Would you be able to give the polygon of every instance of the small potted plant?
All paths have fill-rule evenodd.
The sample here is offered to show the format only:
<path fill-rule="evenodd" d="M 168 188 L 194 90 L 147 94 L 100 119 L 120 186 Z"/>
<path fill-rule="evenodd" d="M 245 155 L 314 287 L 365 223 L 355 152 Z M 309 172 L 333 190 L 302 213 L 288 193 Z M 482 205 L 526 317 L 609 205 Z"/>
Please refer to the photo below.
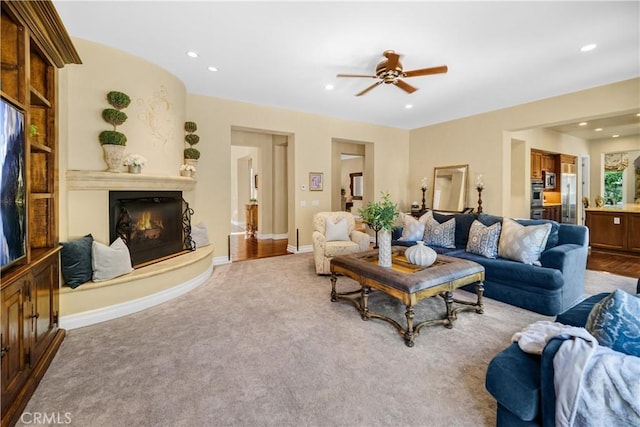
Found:
<path fill-rule="evenodd" d="M 196 169 L 194 165 L 190 164 L 184 164 L 180 166 L 180 170 L 181 176 L 188 177 L 194 177 L 195 175 Z"/>
<path fill-rule="evenodd" d="M 143 166 L 145 166 L 147 162 L 146 158 L 138 154 L 129 154 L 124 158 L 123 164 L 128 167 L 129 173 L 140 174 Z"/>
<path fill-rule="evenodd" d="M 108 130 L 102 131 L 99 135 L 99 140 L 103 148 L 105 160 L 108 167 L 107 171 L 112 172 L 120 172 L 120 167 L 122 164 L 123 151 L 127 141 L 126 136 L 117 130 L 117 126 L 122 125 L 128 118 L 126 114 L 121 110 L 125 108 L 130 104 L 130 100 L 129 96 L 121 92 L 115 91 L 109 91 L 106 97 L 107 101 L 114 108 L 107 108 L 102 111 L 102 119 L 113 126 L 113 130 Z"/>
<path fill-rule="evenodd" d="M 388 193 L 383 193 L 379 202 L 370 202 L 363 208 L 359 209 L 359 214 L 361 215 L 363 222 L 367 224 L 376 234 L 376 243 L 375 248 L 379 248 L 378 262 L 380 266 L 387 267 L 391 267 L 391 231 L 395 225 L 395 221 L 399 213 L 396 204 L 391 201 Z M 378 247 L 378 232 L 382 232 L 380 236 L 380 244 Z"/>
<path fill-rule="evenodd" d="M 185 147 L 183 155 L 186 164 L 197 164 L 197 161 L 200 157 L 200 151 L 193 147 L 195 145 L 199 143 L 200 137 L 194 133 L 197 129 L 196 122 L 186 121 L 184 127 L 186 133 L 185 138 L 185 142 L 189 145 L 186 149 Z"/>

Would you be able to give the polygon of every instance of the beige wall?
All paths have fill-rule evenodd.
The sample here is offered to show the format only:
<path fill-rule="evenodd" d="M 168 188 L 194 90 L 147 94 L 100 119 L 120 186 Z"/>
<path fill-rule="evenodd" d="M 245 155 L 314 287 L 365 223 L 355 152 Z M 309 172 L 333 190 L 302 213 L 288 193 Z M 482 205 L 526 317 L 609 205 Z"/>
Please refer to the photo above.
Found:
<path fill-rule="evenodd" d="M 106 169 L 98 136 L 100 132 L 112 127 L 101 118 L 102 110 L 110 107 L 106 100 L 106 94 L 113 89 L 130 95 L 131 103 L 124 111 L 129 119 L 117 129 L 127 136 L 126 154 L 133 153 L 142 155 L 149 161 L 143 170 L 143 174 L 178 176 L 184 145 L 184 130 L 186 93 L 184 84 L 174 76 L 154 65 L 129 54 L 88 41 L 75 38 L 74 43 L 83 61 L 83 65 L 69 65 L 59 71 L 59 132 L 60 150 L 59 165 L 60 187 L 60 240 L 63 241 L 90 233 L 100 242 L 108 243 L 108 191 L 66 191 L 65 171 L 70 170 L 102 171 Z M 194 201 L 188 191 L 184 196 L 190 204 Z"/>
<path fill-rule="evenodd" d="M 636 112 L 640 105 L 640 78 L 625 81 L 556 97 L 412 130 L 410 134 L 410 151 L 409 164 L 411 172 L 407 184 L 409 198 L 414 199 L 421 197 L 419 180 L 424 176 L 433 176 L 433 167 L 468 163 L 471 178 L 482 172 L 484 179 L 483 206 L 484 212 L 503 215 L 511 215 L 512 143 L 512 132 L 619 113 Z M 586 154 L 566 145 L 562 147 L 569 154 Z M 469 200 L 477 200 L 475 189 L 470 189 Z M 432 185 L 429 186 L 427 201 L 430 206 Z M 527 169 L 521 172 L 526 175 L 531 172 Z M 527 167 L 528 162 L 523 162 L 519 165 Z M 519 147 L 521 153 L 528 152 Z"/>

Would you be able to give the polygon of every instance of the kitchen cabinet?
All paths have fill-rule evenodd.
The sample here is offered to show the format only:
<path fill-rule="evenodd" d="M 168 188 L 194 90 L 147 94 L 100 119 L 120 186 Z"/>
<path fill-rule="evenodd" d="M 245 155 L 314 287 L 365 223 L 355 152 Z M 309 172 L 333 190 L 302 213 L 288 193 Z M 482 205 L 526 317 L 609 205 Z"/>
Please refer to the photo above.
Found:
<path fill-rule="evenodd" d="M 541 170 L 547 172 L 553 172 L 555 173 L 557 168 L 556 165 L 556 155 L 547 154 L 543 154 L 541 160 Z"/>
<path fill-rule="evenodd" d="M 628 211 L 618 208 L 591 208 L 586 210 L 586 224 L 589 229 L 590 240 L 590 244 L 593 248 L 597 248 L 620 252 L 635 253 L 640 254 L 640 209 L 635 206 L 631 205 Z"/>
<path fill-rule="evenodd" d="M 531 179 L 542 179 L 542 152 L 531 150 Z"/>
<path fill-rule="evenodd" d="M 561 222 L 561 206 L 559 205 L 553 205 L 551 206 L 544 206 L 543 209 L 543 218 L 553 220 L 557 222 Z"/>

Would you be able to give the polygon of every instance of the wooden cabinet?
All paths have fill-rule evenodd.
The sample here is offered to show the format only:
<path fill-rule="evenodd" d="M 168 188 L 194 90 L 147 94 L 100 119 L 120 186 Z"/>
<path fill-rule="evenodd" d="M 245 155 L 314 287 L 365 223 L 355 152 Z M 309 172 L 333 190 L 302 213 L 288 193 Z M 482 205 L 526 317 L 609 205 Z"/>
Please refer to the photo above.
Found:
<path fill-rule="evenodd" d="M 62 341 L 65 332 L 58 327 L 59 260 L 57 170 L 58 163 L 56 109 L 57 68 L 69 63 L 81 62 L 51 2 L 31 2 L 3 1 L 1 12 L 0 94 L 3 100 L 23 114 L 25 133 L 24 143 L 26 226 L 26 255 L 3 270 L 0 291 L 2 310 L 1 323 L 2 366 L 1 389 L 2 426 L 14 425 Z M 37 127 L 37 135 L 30 136 L 30 125 Z"/>
<path fill-rule="evenodd" d="M 545 206 L 543 209 L 543 218 L 553 220 L 557 222 L 561 222 L 561 206 L 559 205 L 555 205 L 553 206 Z"/>
<path fill-rule="evenodd" d="M 623 252 L 631 252 L 640 253 L 640 213 L 626 212 L 596 211 L 586 210 L 586 224 L 589 229 L 590 243 L 591 247 Z"/>
<path fill-rule="evenodd" d="M 543 154 L 541 160 L 541 170 L 544 171 L 549 172 L 553 172 L 555 173 L 557 168 L 557 164 L 556 160 L 557 156 L 552 154 Z"/>
<path fill-rule="evenodd" d="M 542 152 L 531 150 L 531 179 L 542 179 Z"/>
<path fill-rule="evenodd" d="M 258 229 L 258 204 L 247 204 L 245 208 L 246 230 L 246 234 L 251 236 L 255 236 Z"/>

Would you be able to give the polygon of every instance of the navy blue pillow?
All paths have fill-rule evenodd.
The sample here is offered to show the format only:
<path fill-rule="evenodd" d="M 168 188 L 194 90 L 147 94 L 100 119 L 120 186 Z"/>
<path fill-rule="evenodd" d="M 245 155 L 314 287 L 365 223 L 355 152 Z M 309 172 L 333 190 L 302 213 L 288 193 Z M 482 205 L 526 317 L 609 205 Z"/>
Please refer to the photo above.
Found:
<path fill-rule="evenodd" d="M 60 243 L 62 247 L 61 256 L 62 275 L 66 284 L 72 288 L 75 288 L 86 282 L 91 281 L 92 277 L 92 264 L 91 251 L 93 240 L 92 234 L 89 234 L 79 239 Z"/>
<path fill-rule="evenodd" d="M 477 217 L 474 213 L 466 214 L 463 213 L 459 214 L 441 214 L 433 211 L 433 217 L 440 223 L 445 222 L 453 217 L 456 223 L 455 234 L 455 247 L 461 249 L 465 249 L 467 245 L 469 233 L 472 223 Z"/>
<path fill-rule="evenodd" d="M 618 289 L 594 305 L 584 328 L 598 340 L 599 344 L 629 355 L 640 357 L 640 316 L 640 298 Z"/>

